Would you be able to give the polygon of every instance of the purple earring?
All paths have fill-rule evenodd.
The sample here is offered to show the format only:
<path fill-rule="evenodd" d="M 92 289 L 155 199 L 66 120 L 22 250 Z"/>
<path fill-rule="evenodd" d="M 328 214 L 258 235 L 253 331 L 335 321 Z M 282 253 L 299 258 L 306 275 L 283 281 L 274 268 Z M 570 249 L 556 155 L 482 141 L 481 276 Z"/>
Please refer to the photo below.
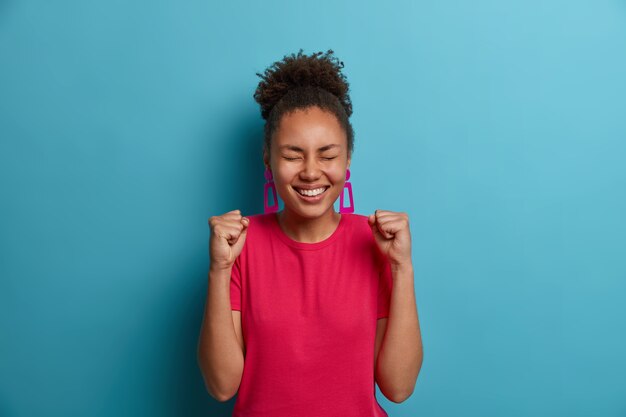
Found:
<path fill-rule="evenodd" d="M 350 171 L 351 170 L 347 169 L 346 177 L 346 181 L 344 187 L 340 196 L 340 208 L 339 213 L 354 213 L 354 205 L 352 189 L 352 185 L 349 181 L 350 177 Z M 344 205 L 344 196 L 345 188 L 347 188 L 349 194 L 350 206 L 346 208 Z"/>
<path fill-rule="evenodd" d="M 278 202 L 276 190 L 271 171 L 267 167 L 265 171 L 265 176 L 266 182 L 264 186 L 264 213 L 272 213 L 278 211 Z M 268 189 L 272 189 L 273 200 L 274 204 L 271 206 L 268 205 Z"/>

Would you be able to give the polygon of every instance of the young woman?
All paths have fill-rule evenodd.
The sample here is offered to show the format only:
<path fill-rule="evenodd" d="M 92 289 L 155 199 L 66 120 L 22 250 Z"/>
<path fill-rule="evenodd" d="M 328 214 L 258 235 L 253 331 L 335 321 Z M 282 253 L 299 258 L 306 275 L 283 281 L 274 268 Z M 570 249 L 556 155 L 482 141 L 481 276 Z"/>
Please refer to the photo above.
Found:
<path fill-rule="evenodd" d="M 353 129 L 348 119 L 352 112 L 348 83 L 340 70 L 344 66 L 330 51 L 305 56 L 301 50 L 266 68 L 254 96 L 266 121 L 263 158 L 266 169 L 265 212 L 244 217 L 238 209 L 210 218 L 210 267 L 207 299 L 198 349 L 198 360 L 208 392 L 219 401 L 226 401 L 238 393 L 233 415 L 244 417 L 352 417 L 387 416 L 375 397 L 375 381 L 389 400 L 400 403 L 412 394 L 424 358 L 414 291 L 409 222 L 406 213 L 378 210 L 368 216 L 355 214 L 349 176 L 349 169 L 353 148 Z M 344 187 L 350 192 L 350 208 L 343 204 Z M 274 205 L 267 204 L 268 189 L 274 193 Z M 284 203 L 284 209 L 278 213 L 277 191 Z M 340 197 L 340 213 L 335 212 L 333 204 Z"/>

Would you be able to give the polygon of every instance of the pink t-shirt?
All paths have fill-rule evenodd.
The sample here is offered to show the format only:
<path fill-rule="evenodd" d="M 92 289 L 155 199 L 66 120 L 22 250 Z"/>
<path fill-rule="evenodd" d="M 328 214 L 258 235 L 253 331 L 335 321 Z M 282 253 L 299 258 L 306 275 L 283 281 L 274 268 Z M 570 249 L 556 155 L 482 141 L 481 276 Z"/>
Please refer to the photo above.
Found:
<path fill-rule="evenodd" d="M 245 244 L 232 269 L 230 292 L 232 309 L 242 311 L 242 329 L 246 347 L 245 365 L 233 412 L 233 417 L 386 417 L 387 413 L 378 403 L 375 395 L 374 364 L 376 324 L 378 318 L 388 317 L 392 280 L 390 264 L 377 247 L 366 216 L 357 214 L 342 214 L 340 222 L 333 234 L 323 241 L 312 243 L 297 242 L 285 234 L 279 226 L 275 213 L 251 215 Z"/>

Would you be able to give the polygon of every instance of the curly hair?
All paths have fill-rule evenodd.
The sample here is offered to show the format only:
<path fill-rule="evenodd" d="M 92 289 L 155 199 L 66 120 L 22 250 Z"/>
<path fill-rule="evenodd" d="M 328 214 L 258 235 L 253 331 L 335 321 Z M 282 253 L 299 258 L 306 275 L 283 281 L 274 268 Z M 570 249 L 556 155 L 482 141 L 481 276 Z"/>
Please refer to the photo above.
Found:
<path fill-rule="evenodd" d="M 352 113 L 352 105 L 349 93 L 349 84 L 341 70 L 344 66 L 343 62 L 333 55 L 333 50 L 329 49 L 326 53 L 316 52 L 308 56 L 303 54 L 301 48 L 297 54 L 285 55 L 281 61 L 276 61 L 265 70 L 264 74 L 256 73 L 261 79 L 253 96 L 256 102 L 260 105 L 261 115 L 266 121 L 265 126 L 264 145 L 269 154 L 272 136 L 279 125 L 282 116 L 297 109 L 304 109 L 316 106 L 335 115 L 346 134 L 348 146 L 348 157 L 352 154 L 354 143 L 354 132 L 349 118 Z"/>

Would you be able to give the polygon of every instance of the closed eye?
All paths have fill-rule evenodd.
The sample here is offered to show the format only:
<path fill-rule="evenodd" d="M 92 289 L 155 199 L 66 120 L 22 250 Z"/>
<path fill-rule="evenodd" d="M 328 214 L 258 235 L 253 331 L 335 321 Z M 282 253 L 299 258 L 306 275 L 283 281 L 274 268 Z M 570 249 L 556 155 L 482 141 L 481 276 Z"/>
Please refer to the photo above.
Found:
<path fill-rule="evenodd" d="M 290 158 L 292 157 L 282 157 L 285 159 L 290 161 L 300 159 L 296 157 Z M 323 157 L 320 159 L 327 160 L 331 160 L 336 158 L 336 156 L 334 157 Z"/>

